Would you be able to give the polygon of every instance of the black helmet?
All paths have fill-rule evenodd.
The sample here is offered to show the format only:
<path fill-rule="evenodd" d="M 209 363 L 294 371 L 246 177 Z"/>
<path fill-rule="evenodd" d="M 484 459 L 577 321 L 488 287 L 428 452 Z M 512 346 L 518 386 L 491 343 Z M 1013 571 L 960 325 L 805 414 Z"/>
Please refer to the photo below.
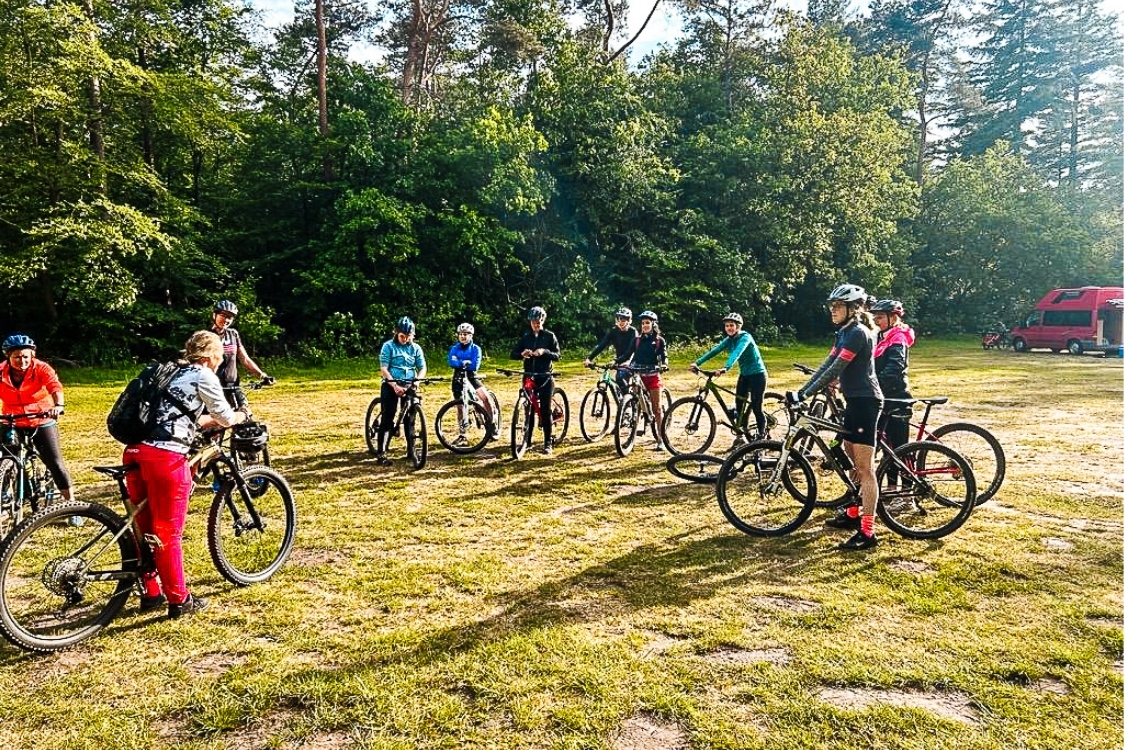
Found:
<path fill-rule="evenodd" d="M 616 311 L 615 316 L 617 318 L 631 320 L 633 316 L 632 312 L 629 308 L 625 307 L 621 307 Z"/>
<path fill-rule="evenodd" d="M 642 321 L 647 319 L 652 321 L 654 323 L 658 323 L 658 317 L 656 313 L 650 310 L 645 310 L 639 315 L 639 319 Z"/>
<path fill-rule="evenodd" d="M 396 333 L 402 333 L 408 335 L 413 335 L 415 332 L 415 325 L 411 318 L 407 316 L 403 316 L 395 322 L 394 329 Z"/>
<path fill-rule="evenodd" d="M 14 350 L 29 349 L 36 350 L 36 343 L 28 336 L 23 334 L 11 334 L 3 341 L 2 348 L 5 355 Z"/>
<path fill-rule="evenodd" d="M 231 445 L 232 449 L 244 453 L 256 453 L 262 450 L 268 444 L 269 432 L 267 425 L 260 422 L 244 422 L 236 425 L 232 428 Z"/>
<path fill-rule="evenodd" d="M 864 303 L 868 296 L 862 287 L 851 284 L 842 284 L 833 289 L 826 300 L 829 302 L 834 302 L 838 301 L 850 304 L 855 303 Z"/>
<path fill-rule="evenodd" d="M 534 306 L 529 309 L 527 317 L 529 321 L 545 321 L 547 314 L 544 308 L 538 306 Z"/>
<path fill-rule="evenodd" d="M 224 299 L 224 300 L 217 301 L 213 307 L 213 313 L 225 313 L 232 316 L 238 316 L 238 307 L 234 302 Z"/>
<path fill-rule="evenodd" d="M 870 308 L 870 312 L 879 312 L 897 315 L 901 317 L 904 312 L 903 304 L 899 301 L 891 299 L 886 299 L 875 302 Z"/>
<path fill-rule="evenodd" d="M 741 315 L 737 313 L 733 312 L 729 312 L 723 317 L 723 322 L 733 322 L 740 326 L 744 325 L 743 324 L 743 319 Z"/>

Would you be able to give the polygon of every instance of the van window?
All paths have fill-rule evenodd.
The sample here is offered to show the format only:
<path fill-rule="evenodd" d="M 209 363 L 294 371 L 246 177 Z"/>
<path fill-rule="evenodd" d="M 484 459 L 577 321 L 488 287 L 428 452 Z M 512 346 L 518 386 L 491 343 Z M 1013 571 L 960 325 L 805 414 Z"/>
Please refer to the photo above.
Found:
<path fill-rule="evenodd" d="M 1085 311 L 1078 310 L 1074 311 L 1044 311 L 1043 326 L 1069 327 L 1074 327 L 1089 326 L 1091 323 L 1091 311 Z"/>
<path fill-rule="evenodd" d="M 1031 327 L 1035 326 L 1039 324 L 1041 312 L 1035 311 L 1030 313 L 1026 319 L 1023 323 L 1024 327 Z"/>
<path fill-rule="evenodd" d="M 1078 289 L 1080 290 L 1067 290 L 1060 293 L 1056 296 L 1052 302 L 1052 304 L 1058 304 L 1059 302 L 1079 299 L 1084 294 L 1084 290 Z"/>

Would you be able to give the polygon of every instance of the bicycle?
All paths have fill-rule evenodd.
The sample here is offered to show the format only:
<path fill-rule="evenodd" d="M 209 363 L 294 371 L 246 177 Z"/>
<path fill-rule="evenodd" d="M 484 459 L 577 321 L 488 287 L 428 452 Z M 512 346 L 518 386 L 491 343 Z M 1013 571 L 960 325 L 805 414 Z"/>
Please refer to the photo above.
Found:
<path fill-rule="evenodd" d="M 736 438 L 750 441 L 758 437 L 756 428 L 752 430 L 746 423 L 749 413 L 748 402 L 743 414 L 728 407 L 722 396 L 723 392 L 736 397 L 735 392 L 714 382 L 719 370 L 697 370 L 698 374 L 705 378 L 696 395 L 682 398 L 672 402 L 663 419 L 662 430 L 668 450 L 676 455 L 705 454 L 715 438 L 718 424 L 729 428 Z M 717 421 L 715 411 L 708 402 L 708 396 L 714 396 L 724 417 Z M 768 435 L 777 420 L 767 412 L 765 432 Z M 778 394 L 766 393 L 763 398 L 784 398 Z"/>
<path fill-rule="evenodd" d="M 498 368 L 497 372 L 509 376 L 517 376 L 521 378 L 521 385 L 513 411 L 510 430 L 511 438 L 511 454 L 514 459 L 519 459 L 526 453 L 532 441 L 536 418 L 542 419 L 541 405 L 535 391 L 535 382 L 537 378 L 558 376 L 554 373 L 526 373 L 522 371 Z M 565 439 L 569 426 L 570 415 L 568 398 L 564 390 L 556 386 L 551 400 L 550 413 L 552 421 L 552 447 L 558 445 Z"/>
<path fill-rule="evenodd" d="M 996 348 L 1002 350 L 1007 350 L 1012 348 L 1012 339 L 1010 331 L 1003 323 L 999 323 L 995 328 L 982 332 L 982 348 L 987 349 Z"/>
<path fill-rule="evenodd" d="M 658 446 L 663 446 L 666 442 L 658 432 L 656 420 L 650 397 L 641 376 L 668 371 L 666 366 L 642 369 L 626 365 L 619 365 L 614 368 L 627 372 L 627 383 L 626 390 L 619 403 L 614 431 L 615 447 L 619 456 L 624 457 L 630 453 L 635 442 L 637 434 L 647 432 L 650 428 Z M 670 409 L 671 396 L 666 389 L 662 389 L 662 408 Z"/>
<path fill-rule="evenodd" d="M 427 458 L 427 429 L 425 417 L 422 407 L 422 397 L 418 389 L 419 385 L 442 380 L 442 378 L 425 378 L 409 380 L 391 380 L 386 382 L 401 384 L 406 387 L 391 430 L 391 436 L 405 435 L 406 454 L 415 470 L 424 468 Z M 376 396 L 369 405 L 365 419 L 365 438 L 368 451 L 372 456 L 379 453 L 378 433 L 382 410 L 380 397 Z"/>
<path fill-rule="evenodd" d="M 952 448 L 972 465 L 979 489 L 975 504 L 979 506 L 996 495 L 1003 483 L 1006 471 L 1006 457 L 1002 446 L 997 438 L 984 427 L 969 422 L 953 422 L 930 429 L 930 417 L 933 406 L 949 403 L 947 396 L 916 399 L 888 399 L 884 402 L 890 407 L 909 408 L 921 403 L 925 407 L 920 419 L 911 418 L 911 427 L 914 433 L 914 440 L 939 442 Z M 817 416 L 830 415 L 837 420 L 844 407 L 838 392 L 826 390 L 812 399 L 810 407 Z M 822 495 L 833 499 L 817 502 L 824 507 L 835 507 L 846 500 L 845 489 L 838 485 Z M 829 459 L 822 445 L 820 467 L 831 482 L 832 471 L 823 462 Z M 794 362 L 794 368 L 808 375 L 812 374 L 812 368 Z M 806 456 L 812 460 L 810 452 L 806 450 Z"/>
<path fill-rule="evenodd" d="M 586 368 L 601 371 L 597 381 L 584 395 L 580 404 L 579 430 L 587 442 L 596 442 L 607 434 L 614 418 L 614 406 L 619 405 L 622 396 L 613 374 L 615 365 L 598 365 L 592 362 Z"/>
<path fill-rule="evenodd" d="M 33 513 L 62 498 L 52 476 L 40 458 L 33 439 L 38 427 L 16 427 L 17 419 L 36 419 L 49 417 L 48 413 L 38 412 L 25 414 L 0 414 L 0 430 L 3 434 L 0 443 L 0 539 L 7 536 L 16 525 L 23 521 L 29 511 Z"/>
<path fill-rule="evenodd" d="M 224 429 L 219 434 L 219 439 L 229 457 L 237 463 L 240 469 L 256 465 L 270 467 L 271 463 L 268 445 L 269 435 L 268 425 L 263 422 L 256 421 L 252 422 L 248 420 L 228 430 Z M 273 378 L 269 380 L 249 381 L 243 386 L 224 386 L 224 393 L 238 391 L 257 391 L 274 384 Z M 249 410 L 247 406 L 247 413 L 249 418 Z"/>
<path fill-rule="evenodd" d="M 816 508 L 817 478 L 800 445 L 803 439 L 820 431 L 842 431 L 841 422 L 813 414 L 809 405 L 792 405 L 788 428 L 784 440 L 755 441 L 734 452 L 721 467 L 717 484 L 718 504 L 727 521 L 744 533 L 762 536 L 779 536 L 797 529 Z M 876 471 L 880 496 L 875 510 L 886 526 L 904 537 L 916 539 L 939 539 L 962 526 L 975 507 L 976 485 L 971 465 L 961 456 L 940 442 L 910 442 L 894 450 L 880 437 L 883 457 Z M 852 497 L 859 498 L 859 488 L 849 474 L 850 466 L 841 447 L 831 467 Z M 896 486 L 887 481 L 894 475 Z"/>
<path fill-rule="evenodd" d="M 485 388 L 489 406 L 490 417 L 474 388 L 465 380 L 462 385 L 461 398 L 448 401 L 438 411 L 434 420 L 435 433 L 440 443 L 446 448 L 456 454 L 470 454 L 480 450 L 489 440 L 498 438 L 501 428 L 501 416 L 499 400 L 494 392 Z"/>
<path fill-rule="evenodd" d="M 0 546 L 0 634 L 15 645 L 31 651 L 49 652 L 67 648 L 95 635 L 119 614 L 132 592 L 142 595 L 141 576 L 153 568 L 149 540 L 138 534 L 134 520 L 148 498 L 134 504 L 128 498 L 125 477 L 136 465 L 93 467 L 97 471 L 116 480 L 126 514 L 124 518 L 105 504 L 73 501 L 44 508 L 22 522 Z M 292 551 L 297 523 L 295 502 L 289 485 L 276 471 L 258 465 L 241 471 L 213 437 L 198 436 L 193 457 L 201 478 L 211 473 L 219 483 L 207 517 L 207 546 L 213 563 L 224 579 L 239 587 L 267 581 L 281 568 Z M 68 518 L 83 518 L 82 526 L 67 525 Z"/>

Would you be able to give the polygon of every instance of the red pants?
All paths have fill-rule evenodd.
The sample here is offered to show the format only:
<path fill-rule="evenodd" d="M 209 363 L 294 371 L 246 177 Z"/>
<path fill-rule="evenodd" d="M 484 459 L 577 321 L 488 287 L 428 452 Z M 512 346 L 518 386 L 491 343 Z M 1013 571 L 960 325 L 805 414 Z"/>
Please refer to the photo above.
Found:
<path fill-rule="evenodd" d="M 182 604 L 189 596 L 183 569 L 182 534 L 185 526 L 189 499 L 192 488 L 192 471 L 185 455 L 147 445 L 131 445 L 125 449 L 123 463 L 127 465 L 136 464 L 140 468 L 127 473 L 126 480 L 130 500 L 135 503 L 147 497 L 148 501 L 135 520 L 139 535 L 149 540 L 149 546 L 152 550 L 156 571 L 146 571 L 144 577 L 145 595 L 154 596 L 163 592 L 170 604 Z"/>

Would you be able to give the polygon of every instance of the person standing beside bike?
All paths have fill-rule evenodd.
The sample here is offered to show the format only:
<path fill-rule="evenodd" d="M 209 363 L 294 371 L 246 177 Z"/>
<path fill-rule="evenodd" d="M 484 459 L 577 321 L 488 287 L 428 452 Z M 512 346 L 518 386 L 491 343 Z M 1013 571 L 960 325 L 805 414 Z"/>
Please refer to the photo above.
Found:
<path fill-rule="evenodd" d="M 223 387 L 226 398 L 232 407 L 239 409 L 246 407 L 248 403 L 245 394 L 241 389 L 238 368 L 239 361 L 266 384 L 271 384 L 275 380 L 267 375 L 250 357 L 242 343 L 239 332 L 231 326 L 238 314 L 238 306 L 231 301 L 223 299 L 214 304 L 212 315 L 212 331 L 221 338 L 223 349 L 223 359 L 217 371 L 218 378 Z"/>
<path fill-rule="evenodd" d="M 47 417 L 19 419 L 15 423 L 16 429 L 35 430 L 32 439 L 41 459 L 52 477 L 63 500 L 73 500 L 71 480 L 60 447 L 57 418 L 65 412 L 63 387 L 54 369 L 36 357 L 36 344 L 30 337 L 22 334 L 12 334 L 5 339 L 2 346 L 5 360 L 0 366 L 0 406 L 6 414 L 46 413 Z"/>
<path fill-rule="evenodd" d="M 632 313 L 628 307 L 620 307 L 615 314 L 615 325 L 608 329 L 602 339 L 590 352 L 583 361 L 585 366 L 591 365 L 599 354 L 612 344 L 614 351 L 614 365 L 620 365 L 627 361 L 632 355 L 638 333 L 636 329 L 631 325 Z M 626 376 L 625 372 L 617 371 L 615 378 L 619 393 L 623 392 L 626 386 Z"/>
<path fill-rule="evenodd" d="M 164 393 L 159 407 L 155 431 L 144 442 L 125 446 L 122 463 L 139 467 L 125 475 L 130 502 L 138 503 L 147 497 L 147 502 L 136 515 L 135 521 L 140 537 L 149 543 L 156 570 L 143 572 L 141 612 L 154 611 L 167 602 L 168 618 L 173 619 L 207 608 L 207 601 L 190 593 L 184 574 L 182 540 L 193 483 L 193 469 L 187 458 L 197 429 L 226 428 L 246 421 L 246 412 L 234 410 L 227 401 L 216 373 L 225 355 L 221 338 L 213 331 L 197 331 L 185 343 L 184 356 Z M 196 418 L 206 408 L 207 415 Z"/>
<path fill-rule="evenodd" d="M 553 364 L 560 358 L 560 348 L 556 335 L 545 328 L 546 312 L 543 307 L 535 306 L 528 311 L 529 330 L 523 334 L 511 352 L 511 359 L 524 361 L 523 369 L 525 380 L 530 380 L 540 408 L 540 420 L 544 435 L 543 454 L 550 455 L 553 449 L 551 440 L 552 422 L 551 406 L 554 393 Z"/>
<path fill-rule="evenodd" d="M 832 322 L 837 328 L 832 349 L 827 357 L 802 388 L 786 395 L 790 402 L 798 402 L 828 388 L 838 377 L 841 391 L 846 400 L 840 437 L 845 452 L 854 464 L 862 501 L 862 512 L 852 505 L 825 523 L 832 528 L 855 529 L 855 534 L 838 547 L 848 550 L 873 548 L 878 543 L 874 531 L 874 517 L 879 490 L 875 473 L 874 456 L 879 418 L 883 403 L 883 396 L 875 371 L 874 356 L 875 342 L 874 324 L 865 308 L 866 294 L 862 287 L 845 283 L 833 289 L 827 300 Z"/>
<path fill-rule="evenodd" d="M 762 406 L 768 375 L 759 349 L 752 335 L 742 329 L 743 320 L 740 314 L 731 311 L 723 319 L 725 338 L 694 362 L 689 369 L 697 373 L 701 365 L 720 353 L 729 353 L 724 366 L 717 371 L 720 376 L 738 364 L 739 375 L 736 385 L 736 414 L 732 417 L 737 425 L 741 425 L 746 415 L 748 401 L 750 411 L 754 414 L 757 436 L 765 435 L 766 421 Z M 731 448 L 736 448 L 746 441 L 740 434 Z"/>
<path fill-rule="evenodd" d="M 912 328 L 902 320 L 904 309 L 902 303 L 896 300 L 884 299 L 876 302 L 870 309 L 874 323 L 879 332 L 874 351 L 874 364 L 876 374 L 884 399 L 911 399 L 907 377 L 909 350 L 915 340 L 915 334 Z M 911 407 L 904 404 L 887 404 L 882 414 L 879 427 L 885 434 L 888 444 L 894 449 L 908 442 Z M 887 478 L 892 485 L 897 483 L 897 474 Z"/>
<path fill-rule="evenodd" d="M 380 392 L 381 412 L 377 438 L 376 460 L 381 465 L 388 465 L 392 462 L 387 455 L 393 426 L 398 407 L 411 384 L 404 384 L 395 381 L 411 381 L 424 378 L 426 373 L 426 364 L 423 350 L 414 340 L 416 328 L 412 319 L 404 315 L 395 323 L 392 337 L 382 345 L 380 352 L 380 370 L 383 380 Z"/>
<path fill-rule="evenodd" d="M 482 357 L 480 346 L 473 342 L 474 328 L 470 323 L 464 322 L 456 328 L 457 340 L 451 347 L 446 360 L 453 371 L 452 394 L 454 400 L 460 400 L 466 380 L 475 391 L 489 423 L 490 437 L 496 440 L 498 436 L 495 424 L 495 417 L 492 413 L 492 405 L 487 393 L 477 375 Z M 459 414 L 459 419 L 464 416 Z"/>
<path fill-rule="evenodd" d="M 664 449 L 663 436 L 661 432 L 663 417 L 661 395 L 663 386 L 660 373 L 655 371 L 658 368 L 666 368 L 668 361 L 666 342 L 659 330 L 657 313 L 647 309 L 639 315 L 641 331 L 636 340 L 630 365 L 643 371 L 640 376 L 649 396 L 654 418 L 653 426 L 656 440 L 655 450 L 660 451 Z"/>

